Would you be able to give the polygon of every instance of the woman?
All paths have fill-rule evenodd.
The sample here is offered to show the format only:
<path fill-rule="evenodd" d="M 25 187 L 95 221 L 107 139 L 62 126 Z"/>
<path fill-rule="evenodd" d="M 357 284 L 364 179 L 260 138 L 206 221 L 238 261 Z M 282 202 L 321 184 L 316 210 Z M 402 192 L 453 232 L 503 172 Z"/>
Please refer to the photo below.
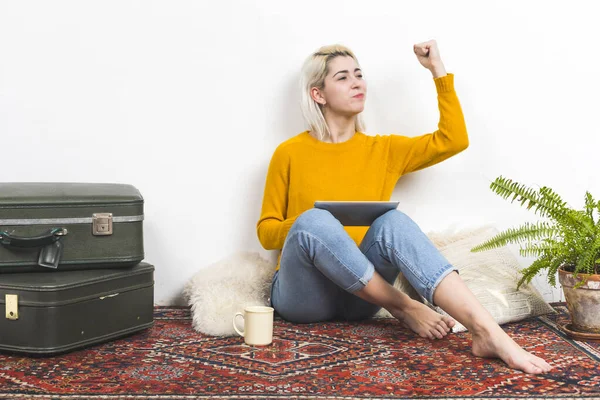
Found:
<path fill-rule="evenodd" d="M 382 307 L 421 337 L 439 340 L 448 334 L 455 322 L 394 288 L 393 283 L 401 271 L 418 293 L 431 303 L 439 306 L 469 329 L 472 335 L 472 351 L 475 356 L 500 358 L 511 367 L 529 373 L 549 372 L 552 367 L 543 360 L 523 350 L 502 330 L 462 281 L 455 267 L 448 263 L 418 226 L 406 215 L 398 210 L 392 210 L 377 218 L 370 227 L 343 226 L 327 211 L 313 208 L 314 200 L 389 200 L 397 180 L 403 175 L 438 163 L 468 148 L 468 139 L 463 114 L 454 87 L 454 75 L 446 73 L 435 40 L 414 45 L 414 51 L 419 62 L 432 73 L 438 96 L 440 115 L 438 131 L 413 138 L 400 135 L 365 135 L 361 113 L 364 109 L 367 86 L 357 59 L 351 50 L 341 45 L 324 46 L 307 59 L 302 69 L 302 111 L 311 129 L 279 144 L 272 157 L 267 174 L 261 216 L 257 224 L 257 233 L 262 246 L 269 250 L 283 250 L 279 253 L 271 293 L 272 304 L 281 317 L 291 322 L 306 323 L 336 319 L 355 320 L 371 317 Z"/>

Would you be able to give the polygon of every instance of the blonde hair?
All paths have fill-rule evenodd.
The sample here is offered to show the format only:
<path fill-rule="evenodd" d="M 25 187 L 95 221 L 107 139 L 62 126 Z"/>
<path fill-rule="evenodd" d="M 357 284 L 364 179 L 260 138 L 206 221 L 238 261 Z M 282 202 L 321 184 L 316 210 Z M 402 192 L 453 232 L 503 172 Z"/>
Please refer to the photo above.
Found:
<path fill-rule="evenodd" d="M 353 52 L 348 48 L 339 44 L 334 44 L 321 47 L 307 58 L 304 63 L 301 70 L 300 86 L 301 92 L 301 107 L 304 118 L 310 127 L 311 131 L 315 132 L 324 141 L 331 133 L 324 117 L 322 109 L 323 106 L 312 99 L 310 92 L 312 87 L 316 87 L 322 90 L 325 84 L 325 78 L 329 71 L 329 64 L 335 57 L 342 56 L 350 56 L 358 63 L 357 59 Z M 358 114 L 355 118 L 355 131 L 364 131 L 365 125 L 362 114 Z"/>

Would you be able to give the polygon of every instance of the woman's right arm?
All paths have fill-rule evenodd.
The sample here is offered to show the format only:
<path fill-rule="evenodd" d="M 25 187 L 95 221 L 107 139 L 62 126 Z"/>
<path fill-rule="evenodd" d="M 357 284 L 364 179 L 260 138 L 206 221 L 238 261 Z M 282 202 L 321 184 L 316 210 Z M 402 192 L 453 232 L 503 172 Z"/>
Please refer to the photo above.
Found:
<path fill-rule="evenodd" d="M 296 218 L 286 218 L 288 202 L 289 170 L 289 156 L 285 150 L 278 146 L 275 151 L 271 159 L 268 169 L 264 191 L 261 215 L 257 225 L 257 236 L 262 246 L 267 250 L 277 250 L 282 249 L 287 234 Z"/>

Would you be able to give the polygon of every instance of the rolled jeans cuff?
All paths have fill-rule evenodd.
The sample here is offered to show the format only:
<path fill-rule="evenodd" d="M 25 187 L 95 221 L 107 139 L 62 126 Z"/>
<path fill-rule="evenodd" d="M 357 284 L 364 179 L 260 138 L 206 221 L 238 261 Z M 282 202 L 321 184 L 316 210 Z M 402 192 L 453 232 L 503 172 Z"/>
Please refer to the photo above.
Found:
<path fill-rule="evenodd" d="M 425 292 L 425 297 L 428 302 L 434 306 L 438 306 L 433 302 L 433 296 L 435 291 L 437 287 L 444 278 L 449 274 L 455 270 L 459 274 L 458 268 L 450 264 L 447 264 L 435 274 L 432 280 L 433 284 L 428 286 Z"/>
<path fill-rule="evenodd" d="M 370 261 L 366 270 L 362 277 L 359 278 L 354 284 L 344 290 L 348 291 L 347 292 L 353 293 L 359 290 L 364 288 L 372 278 L 374 274 L 375 269 L 372 263 Z"/>

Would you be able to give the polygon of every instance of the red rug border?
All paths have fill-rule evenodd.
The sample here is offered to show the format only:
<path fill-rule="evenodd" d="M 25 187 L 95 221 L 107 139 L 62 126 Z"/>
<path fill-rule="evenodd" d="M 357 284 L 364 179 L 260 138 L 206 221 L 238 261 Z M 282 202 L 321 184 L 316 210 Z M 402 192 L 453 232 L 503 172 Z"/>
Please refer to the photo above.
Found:
<path fill-rule="evenodd" d="M 591 396 L 561 397 L 560 396 L 532 397 L 528 396 L 516 397 L 502 397 L 498 396 L 480 397 L 434 397 L 430 396 L 418 397 L 367 397 L 345 396 L 325 396 L 315 395 L 293 396 L 245 395 L 217 396 L 205 395 L 144 395 L 140 394 L 126 395 L 56 395 L 49 397 L 46 395 L 12 395 L 14 394 L 6 395 L 0 394 L 0 399 L 25 399 L 48 400 L 61 400 L 65 399 L 76 400 L 118 400 L 135 399 L 162 400 L 193 400 L 212 399 L 217 400 L 246 399 L 250 400 L 254 399 L 275 400 L 288 400 L 292 399 L 301 400 L 378 400 L 421 399 L 446 400 L 488 400 L 492 399 L 505 400 L 545 400 L 549 399 L 558 400 L 600 399 L 597 395 Z"/>

